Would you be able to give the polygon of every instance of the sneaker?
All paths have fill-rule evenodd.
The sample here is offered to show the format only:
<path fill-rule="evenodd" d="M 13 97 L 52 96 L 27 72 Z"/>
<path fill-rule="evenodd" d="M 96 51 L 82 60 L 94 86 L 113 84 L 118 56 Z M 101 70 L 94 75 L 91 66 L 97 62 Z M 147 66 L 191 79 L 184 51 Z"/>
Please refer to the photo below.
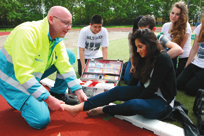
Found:
<path fill-rule="evenodd" d="M 58 99 L 63 101 L 67 104 L 70 105 L 74 105 L 79 104 L 79 103 L 78 99 L 74 99 L 70 97 L 66 94 L 60 94 L 52 92 L 50 92 L 51 95 Z"/>

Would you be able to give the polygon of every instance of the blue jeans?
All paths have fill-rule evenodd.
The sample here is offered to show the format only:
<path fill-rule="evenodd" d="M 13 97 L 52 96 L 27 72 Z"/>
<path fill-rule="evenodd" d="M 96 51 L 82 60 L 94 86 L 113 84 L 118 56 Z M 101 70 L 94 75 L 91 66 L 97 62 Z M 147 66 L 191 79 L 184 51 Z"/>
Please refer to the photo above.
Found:
<path fill-rule="evenodd" d="M 112 115 L 112 116 L 117 115 L 121 115 L 130 116 L 134 115 L 139 114 L 147 118 L 154 119 L 161 119 L 165 117 L 172 109 L 170 105 L 165 102 L 161 97 L 157 96 L 156 95 L 149 99 L 139 99 L 138 97 L 142 92 L 145 88 L 141 86 L 118 86 L 116 87 L 103 93 L 97 95 L 90 98 L 84 103 L 84 107 L 83 110 L 86 111 L 97 107 L 106 105 L 117 100 L 124 101 L 126 101 L 124 103 L 116 105 L 109 105 L 104 107 L 103 110 L 104 113 Z"/>
<path fill-rule="evenodd" d="M 124 81 L 127 85 L 129 83 L 132 77 L 132 74 L 130 72 L 131 66 L 131 62 L 129 58 L 129 60 L 127 66 L 125 70 L 124 77 Z"/>

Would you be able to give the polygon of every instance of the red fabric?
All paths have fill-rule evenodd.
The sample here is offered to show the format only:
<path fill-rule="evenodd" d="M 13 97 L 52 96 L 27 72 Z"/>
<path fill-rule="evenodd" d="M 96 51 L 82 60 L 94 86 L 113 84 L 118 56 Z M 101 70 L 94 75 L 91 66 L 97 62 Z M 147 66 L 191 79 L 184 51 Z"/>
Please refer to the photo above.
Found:
<path fill-rule="evenodd" d="M 45 128 L 41 130 L 37 130 L 30 127 L 21 115 L 20 111 L 15 110 L 8 104 L 4 98 L 0 95 L 0 102 L 1 106 L 0 111 L 0 135 L 3 136 L 24 136 L 22 135 L 28 136 L 26 135 L 33 136 L 58 136 L 59 134 L 62 136 L 117 136 L 128 136 L 132 135 L 143 136 L 154 136 L 156 135 L 151 132 L 143 129 L 141 129 L 125 121 L 123 121 L 113 117 L 107 120 L 108 116 L 104 115 L 99 116 L 97 117 L 93 117 L 91 118 L 87 116 L 85 112 L 83 112 L 79 114 L 75 117 L 70 116 L 67 112 L 61 112 L 57 111 L 55 112 L 51 112 L 51 121 L 46 128 Z"/>

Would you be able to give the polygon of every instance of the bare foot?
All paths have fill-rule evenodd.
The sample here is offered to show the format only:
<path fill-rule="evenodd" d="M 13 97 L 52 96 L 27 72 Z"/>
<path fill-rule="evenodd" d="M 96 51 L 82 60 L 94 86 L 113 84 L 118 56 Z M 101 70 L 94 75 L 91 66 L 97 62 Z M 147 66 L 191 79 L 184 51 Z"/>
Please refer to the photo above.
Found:
<path fill-rule="evenodd" d="M 63 108 L 64 106 L 64 111 L 68 112 L 71 116 L 75 117 L 77 114 L 81 112 L 81 105 L 82 103 L 79 104 L 74 106 L 65 104 L 62 104 Z M 82 104 L 82 106 L 83 106 L 83 105 Z"/>
<path fill-rule="evenodd" d="M 105 113 L 102 111 L 103 107 L 98 107 L 94 109 L 92 109 L 86 112 L 86 113 L 89 117 L 93 117 L 98 116 Z"/>

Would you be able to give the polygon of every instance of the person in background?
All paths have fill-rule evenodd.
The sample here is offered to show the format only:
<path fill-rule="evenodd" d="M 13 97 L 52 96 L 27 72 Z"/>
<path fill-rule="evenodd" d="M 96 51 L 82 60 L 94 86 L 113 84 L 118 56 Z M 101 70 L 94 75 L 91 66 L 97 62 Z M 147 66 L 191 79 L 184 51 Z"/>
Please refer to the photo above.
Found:
<path fill-rule="evenodd" d="M 164 35 L 157 35 L 157 38 L 165 51 L 169 54 L 172 59 L 178 56 L 183 53 L 183 51 L 181 47 L 177 44 L 173 42 L 172 42 Z M 146 15 L 144 16 L 140 19 L 138 23 L 138 27 L 139 29 L 148 28 L 154 32 L 155 32 L 156 28 L 156 23 L 154 17 L 153 17 L 149 15 Z M 135 78 L 131 78 L 130 82 L 129 80 L 129 85 L 136 85 L 134 79 Z M 134 67 L 133 65 L 131 71 L 134 71 Z"/>
<path fill-rule="evenodd" d="M 0 93 L 12 107 L 20 111 L 22 116 L 30 126 L 36 129 L 41 129 L 47 126 L 51 119 L 50 116 L 49 108 L 54 111 L 64 111 L 64 107 L 60 104 L 77 104 L 70 101 L 70 100 L 66 93 L 68 87 L 72 92 L 76 94 L 80 102 L 86 101 L 87 97 L 83 91 L 82 88 L 77 79 L 73 68 L 69 61 L 67 53 L 70 55 L 72 54 L 68 53 L 62 40 L 63 40 L 66 34 L 71 29 L 72 15 L 67 8 L 60 6 L 52 6 L 47 15 L 43 20 L 38 21 L 26 22 L 19 25 L 12 31 L 6 40 L 2 50 L 0 50 Z M 57 70 L 57 75 L 54 86 L 50 89 L 50 93 L 41 85 L 39 81 L 51 74 Z"/>
<path fill-rule="evenodd" d="M 132 55 L 132 50 L 130 42 L 131 40 L 131 36 L 137 29 L 138 31 L 138 24 L 139 20 L 143 17 L 142 16 L 138 16 L 134 21 L 132 32 L 129 33 L 128 37 L 129 51 L 129 57 L 130 57 L 127 63 L 127 66 L 126 66 L 123 79 L 126 84 L 128 84 L 129 83 L 131 79 L 133 74 L 133 70 L 131 68 L 131 63 L 132 65 L 131 61 Z"/>
<path fill-rule="evenodd" d="M 183 2 L 177 2 L 171 7 L 170 18 L 171 22 L 165 23 L 162 28 L 162 31 L 165 36 L 170 40 L 173 42 L 177 43 L 183 50 L 183 54 L 180 55 L 178 61 L 178 68 L 177 65 L 177 58 L 175 58 L 173 59 L 174 65 L 176 72 L 177 77 L 183 70 L 185 66 L 188 59 L 189 54 L 191 49 L 191 28 L 189 23 L 188 22 L 188 10 L 186 6 Z"/>
<path fill-rule="evenodd" d="M 107 59 L 108 57 L 108 47 L 109 45 L 108 34 L 107 30 L 103 27 L 102 28 L 103 22 L 103 20 L 101 16 L 99 15 L 93 15 L 91 19 L 91 21 L 90 25 L 85 27 L 81 30 L 78 38 L 78 42 L 77 46 L 79 47 L 78 50 L 78 73 L 81 77 L 83 71 L 85 67 L 85 65 L 88 59 Z M 100 51 L 100 47 L 102 47 L 102 52 Z"/>
<path fill-rule="evenodd" d="M 139 114 L 147 118 L 154 119 L 161 119 L 165 117 L 172 109 L 177 91 L 176 86 L 176 77 L 172 61 L 169 55 L 164 51 L 162 51 L 162 47 L 153 31 L 147 28 L 143 29 L 138 29 L 132 36 L 131 41 L 133 56 L 133 64 L 136 69 L 134 76 L 137 80 L 137 83 L 140 79 L 141 85 L 139 86 L 117 86 L 107 91 L 91 97 L 86 101 L 74 106 L 63 104 L 64 108 L 70 115 L 75 116 L 80 112 L 87 111 L 87 116 L 97 116 L 101 114 L 118 115 L 132 116 L 133 115 Z M 117 100 L 124 101 L 124 103 L 116 105 L 108 105 L 108 104 Z"/>
<path fill-rule="evenodd" d="M 202 19 L 202 24 L 201 24 L 195 28 L 194 32 L 195 34 L 195 39 L 189 55 L 187 62 L 183 71 L 177 78 L 177 89 L 179 90 L 183 90 L 187 93 L 186 94 L 193 96 L 196 96 L 198 89 L 204 89 L 204 19 Z M 197 57 L 195 59 L 195 57 L 197 53 Z"/>

